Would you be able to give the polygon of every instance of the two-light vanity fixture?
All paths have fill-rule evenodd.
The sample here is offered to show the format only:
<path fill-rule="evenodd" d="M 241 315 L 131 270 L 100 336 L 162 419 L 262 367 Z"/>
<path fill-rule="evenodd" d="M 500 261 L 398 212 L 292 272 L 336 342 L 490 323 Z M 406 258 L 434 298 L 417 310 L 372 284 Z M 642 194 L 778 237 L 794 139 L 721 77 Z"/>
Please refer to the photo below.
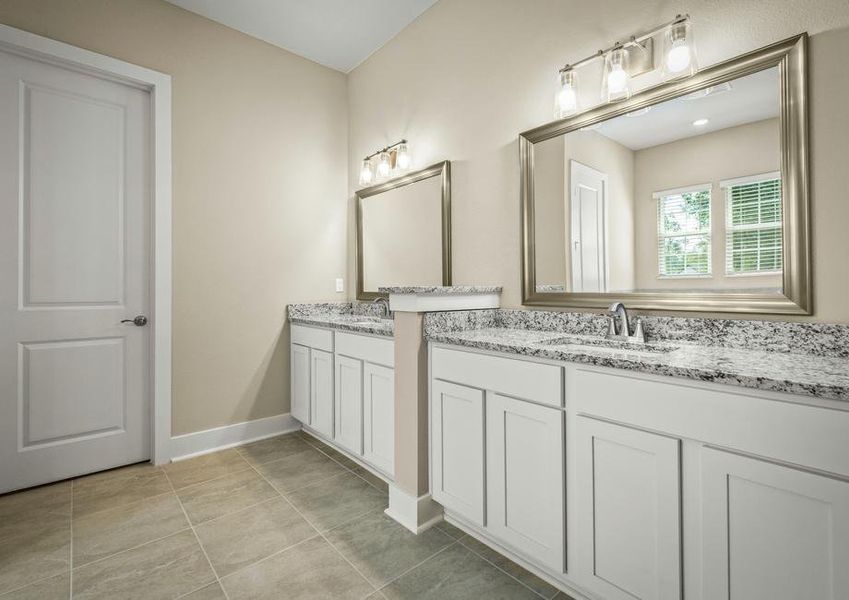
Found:
<path fill-rule="evenodd" d="M 598 59 L 605 59 L 601 93 L 601 101 L 609 103 L 630 98 L 631 92 L 631 77 L 654 70 L 653 59 L 654 37 L 663 33 L 663 50 L 662 77 L 665 81 L 693 75 L 698 70 L 689 15 L 678 15 L 675 19 L 650 31 L 632 37 L 626 42 L 619 42 L 608 48 L 574 63 L 565 65 L 559 72 L 559 86 L 555 101 L 555 116 L 560 119 L 576 113 L 580 110 L 576 69 Z"/>
<path fill-rule="evenodd" d="M 384 180 L 392 176 L 398 175 L 408 170 L 412 163 L 407 144 L 407 140 L 403 139 L 398 142 L 392 144 L 365 157 L 362 164 L 359 179 L 359 185 L 369 185 L 377 181 Z M 376 168 L 372 163 L 373 157 L 378 157 Z"/>

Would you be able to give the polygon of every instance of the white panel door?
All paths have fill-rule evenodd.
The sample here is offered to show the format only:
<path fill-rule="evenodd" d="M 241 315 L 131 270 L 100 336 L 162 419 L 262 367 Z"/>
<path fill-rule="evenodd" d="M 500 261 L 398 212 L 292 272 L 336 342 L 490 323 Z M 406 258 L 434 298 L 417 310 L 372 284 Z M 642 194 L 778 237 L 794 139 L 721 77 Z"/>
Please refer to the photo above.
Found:
<path fill-rule="evenodd" d="M 362 455 L 363 451 L 363 364 L 360 360 L 336 354 L 335 359 L 336 374 L 335 379 L 336 392 L 335 399 L 336 406 L 335 419 L 335 441 L 355 454 Z"/>
<path fill-rule="evenodd" d="M 0 51 L 0 493 L 150 458 L 149 328 L 120 322 L 149 312 L 150 138 L 149 94 L 136 88 Z"/>
<path fill-rule="evenodd" d="M 311 427 L 329 439 L 333 439 L 334 383 L 333 354 L 313 348 L 310 351 L 310 387 Z"/>
<path fill-rule="evenodd" d="M 681 598 L 681 580 L 680 440 L 578 416 L 577 429 L 577 575 L 581 584 L 610 600 L 676 600 Z"/>
<path fill-rule="evenodd" d="M 797 600 L 801 599 L 838 600 L 849 598 L 849 482 L 708 448 L 702 448 L 703 572 L 703 598 L 713 600 Z"/>
<path fill-rule="evenodd" d="M 296 344 L 291 344 L 290 360 L 291 394 L 291 405 L 290 409 L 291 415 L 302 423 L 309 425 L 311 421 L 310 416 L 310 348 Z"/>
<path fill-rule="evenodd" d="M 572 292 L 603 292 L 607 290 L 606 225 L 606 209 L 607 175 L 573 160 L 570 163 L 571 205 L 571 236 Z"/>
<path fill-rule="evenodd" d="M 484 440 L 485 417 L 484 410 L 484 391 L 438 380 L 432 380 L 431 392 L 432 497 L 440 504 L 480 526 L 485 525 L 485 485 Z"/>
<path fill-rule="evenodd" d="M 394 451 L 395 447 L 394 438 L 395 429 L 394 418 L 394 369 L 366 362 L 364 366 L 364 458 L 376 467 L 390 476 L 394 476 Z"/>
<path fill-rule="evenodd" d="M 489 393 L 486 401 L 487 527 L 494 536 L 536 562 L 561 573 L 565 570 L 564 489 L 564 419 L 562 411 L 495 394 Z"/>

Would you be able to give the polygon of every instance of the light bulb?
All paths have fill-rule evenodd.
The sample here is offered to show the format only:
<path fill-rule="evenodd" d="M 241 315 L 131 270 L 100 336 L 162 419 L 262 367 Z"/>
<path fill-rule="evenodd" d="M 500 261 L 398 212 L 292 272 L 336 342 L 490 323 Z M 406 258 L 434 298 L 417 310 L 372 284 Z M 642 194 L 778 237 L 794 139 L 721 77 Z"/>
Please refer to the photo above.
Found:
<path fill-rule="evenodd" d="M 615 94 L 619 94 L 624 91 L 628 81 L 628 74 L 624 71 L 620 65 L 614 65 L 608 75 L 608 87 L 611 93 Z"/>
<path fill-rule="evenodd" d="M 668 27 L 663 37 L 664 46 L 662 68 L 662 77 L 665 81 L 693 75 L 697 70 L 695 49 L 689 17 L 679 15 L 674 23 Z"/>
<path fill-rule="evenodd" d="M 389 156 L 387 152 L 381 152 L 380 154 L 376 171 L 379 178 L 385 178 L 389 176 L 391 169 Z"/>
<path fill-rule="evenodd" d="M 406 171 L 410 167 L 411 163 L 411 159 L 406 143 L 402 143 L 398 145 L 396 152 L 396 166 L 398 170 L 402 171 Z"/>
<path fill-rule="evenodd" d="M 369 185 L 373 181 L 374 177 L 374 173 L 370 159 L 366 158 L 363 162 L 360 173 L 359 180 L 360 185 Z"/>
<path fill-rule="evenodd" d="M 673 45 L 666 57 L 666 65 L 669 71 L 673 73 L 677 73 L 682 71 L 690 65 L 691 58 L 691 54 L 689 46 L 685 40 L 677 40 Z"/>
<path fill-rule="evenodd" d="M 575 113 L 578 109 L 577 82 L 577 77 L 575 72 L 571 70 L 567 70 L 560 73 L 560 86 L 556 96 L 556 102 L 555 117 L 562 118 Z"/>
<path fill-rule="evenodd" d="M 605 60 L 605 65 L 601 99 L 607 102 L 613 102 L 619 100 L 630 98 L 630 76 L 628 72 L 628 52 L 621 46 L 617 46 L 606 55 Z"/>

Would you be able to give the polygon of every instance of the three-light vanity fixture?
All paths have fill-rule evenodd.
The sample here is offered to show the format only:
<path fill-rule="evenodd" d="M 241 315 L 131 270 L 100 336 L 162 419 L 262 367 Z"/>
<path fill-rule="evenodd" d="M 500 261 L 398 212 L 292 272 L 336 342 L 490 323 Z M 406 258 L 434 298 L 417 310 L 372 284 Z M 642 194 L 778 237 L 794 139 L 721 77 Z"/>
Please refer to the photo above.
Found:
<path fill-rule="evenodd" d="M 564 66 L 559 72 L 559 84 L 555 104 L 555 116 L 560 119 L 577 113 L 580 109 L 577 69 L 598 59 L 604 59 L 604 69 L 601 90 L 601 101 L 610 103 L 630 98 L 631 92 L 631 77 L 654 69 L 653 58 L 654 38 L 663 33 L 662 77 L 664 81 L 693 75 L 698 71 L 689 15 L 678 15 L 675 19 L 640 35 L 633 36 L 626 42 L 618 42 L 611 47 L 576 62 Z"/>
<path fill-rule="evenodd" d="M 359 185 L 369 185 L 377 181 L 384 180 L 392 176 L 400 174 L 410 169 L 411 161 L 406 138 L 366 156 L 363 160 L 359 178 Z M 371 160 L 377 157 L 377 163 L 376 168 Z"/>

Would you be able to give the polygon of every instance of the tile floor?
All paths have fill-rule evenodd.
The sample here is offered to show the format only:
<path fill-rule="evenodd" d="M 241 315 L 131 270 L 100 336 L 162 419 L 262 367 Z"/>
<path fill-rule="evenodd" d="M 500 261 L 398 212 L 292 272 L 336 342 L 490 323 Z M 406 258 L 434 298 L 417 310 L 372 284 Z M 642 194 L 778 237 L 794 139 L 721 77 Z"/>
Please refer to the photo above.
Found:
<path fill-rule="evenodd" d="M 0 600 L 107 599 L 145 599 L 228 600 L 277 598 L 310 599 L 530 599 L 569 600 L 567 596 L 447 523 L 415 536 L 382 514 L 387 502 L 386 484 L 336 451 L 300 432 L 157 468 L 144 463 L 0 497 Z"/>

